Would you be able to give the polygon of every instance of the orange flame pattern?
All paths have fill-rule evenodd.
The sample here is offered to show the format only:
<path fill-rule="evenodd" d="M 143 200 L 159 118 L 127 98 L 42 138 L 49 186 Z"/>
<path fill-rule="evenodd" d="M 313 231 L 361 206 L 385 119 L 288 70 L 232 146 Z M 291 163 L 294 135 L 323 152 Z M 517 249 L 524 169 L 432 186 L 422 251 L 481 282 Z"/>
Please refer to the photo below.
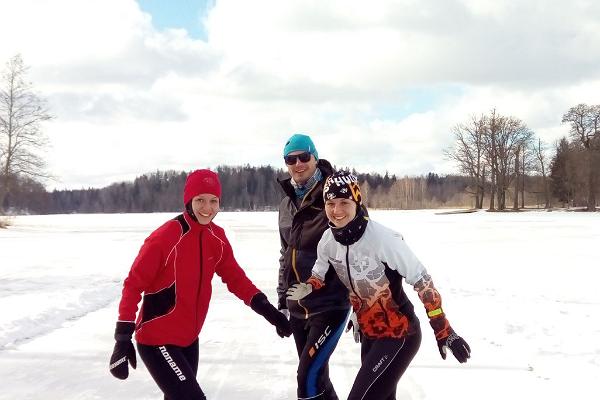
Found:
<path fill-rule="evenodd" d="M 427 312 L 433 311 L 438 309 L 442 310 L 442 301 L 441 296 L 435 287 L 434 287 L 432 279 L 430 275 L 427 274 L 413 286 L 420 299 L 424 305 Z M 443 339 L 449 336 L 453 331 L 443 312 L 429 319 L 430 324 L 434 331 L 437 340 Z"/>

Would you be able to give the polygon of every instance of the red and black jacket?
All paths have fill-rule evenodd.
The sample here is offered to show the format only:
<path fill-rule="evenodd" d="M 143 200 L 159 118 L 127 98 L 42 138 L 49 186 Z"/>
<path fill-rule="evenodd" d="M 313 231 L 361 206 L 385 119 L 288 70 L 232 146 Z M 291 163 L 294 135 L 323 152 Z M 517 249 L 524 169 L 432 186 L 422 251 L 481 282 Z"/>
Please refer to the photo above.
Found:
<path fill-rule="evenodd" d="M 252 297 L 259 291 L 249 279 L 235 260 L 231 246 L 222 228 L 213 223 L 202 225 L 195 221 L 185 212 L 156 229 L 145 241 L 124 282 L 121 301 L 119 307 L 119 321 L 135 321 L 138 304 L 143 295 L 142 306 L 136 321 L 136 339 L 140 344 L 157 345 L 171 344 L 181 346 L 188 346 L 198 337 L 206 317 L 212 292 L 211 280 L 216 272 L 227 286 L 228 290 L 249 305 Z"/>

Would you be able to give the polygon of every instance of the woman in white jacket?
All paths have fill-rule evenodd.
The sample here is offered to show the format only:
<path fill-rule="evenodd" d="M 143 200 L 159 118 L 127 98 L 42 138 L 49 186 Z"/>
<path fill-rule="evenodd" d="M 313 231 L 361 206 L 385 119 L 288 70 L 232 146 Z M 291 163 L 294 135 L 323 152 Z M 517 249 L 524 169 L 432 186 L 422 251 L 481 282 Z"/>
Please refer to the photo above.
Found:
<path fill-rule="evenodd" d="M 466 341 L 456 334 L 449 324 L 441 307 L 441 298 L 426 270 L 407 245 L 400 234 L 368 218 L 362 202 L 357 177 L 347 172 L 341 171 L 329 177 L 325 183 L 323 193 L 330 229 L 325 232 L 318 245 L 318 258 L 312 270 L 312 275 L 307 282 L 296 285 L 287 292 L 294 299 L 301 299 L 323 286 L 324 278 L 329 268 L 333 268 L 348 289 L 356 319 L 355 331 L 360 329 L 361 347 L 361 366 L 349 395 L 348 400 L 362 399 L 394 400 L 398 382 L 419 349 L 421 338 L 420 326 L 412 305 L 402 287 L 402 279 L 414 287 L 424 305 L 436 338 L 440 354 L 445 360 L 448 347 L 459 362 L 464 363 L 470 356 L 470 349 Z"/>

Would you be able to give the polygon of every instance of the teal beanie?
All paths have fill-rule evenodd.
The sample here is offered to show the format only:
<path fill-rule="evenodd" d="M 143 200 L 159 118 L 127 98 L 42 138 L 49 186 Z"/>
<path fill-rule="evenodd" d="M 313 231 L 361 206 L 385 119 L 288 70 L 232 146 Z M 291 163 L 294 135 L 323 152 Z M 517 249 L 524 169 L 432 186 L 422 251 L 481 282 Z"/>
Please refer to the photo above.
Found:
<path fill-rule="evenodd" d="M 312 140 L 308 135 L 300 134 L 294 134 L 286 143 L 284 147 L 283 155 L 284 157 L 295 151 L 305 151 L 310 153 L 314 155 L 315 159 L 318 160 L 318 153 Z"/>

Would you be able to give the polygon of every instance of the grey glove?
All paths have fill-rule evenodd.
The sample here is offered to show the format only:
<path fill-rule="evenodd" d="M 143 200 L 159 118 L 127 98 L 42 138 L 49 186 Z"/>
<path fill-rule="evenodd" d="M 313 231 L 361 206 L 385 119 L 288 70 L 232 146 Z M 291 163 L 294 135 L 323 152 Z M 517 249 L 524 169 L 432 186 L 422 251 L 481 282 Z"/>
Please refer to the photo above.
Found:
<path fill-rule="evenodd" d="M 359 344 L 362 340 L 362 333 L 359 326 L 356 313 L 352 312 L 349 319 L 345 332 L 348 332 L 351 328 L 352 330 L 354 341 Z"/>
<path fill-rule="evenodd" d="M 288 299 L 293 300 L 298 300 L 302 299 L 311 293 L 313 289 L 311 284 L 305 283 L 296 283 L 291 287 L 287 290 L 286 294 Z"/>

